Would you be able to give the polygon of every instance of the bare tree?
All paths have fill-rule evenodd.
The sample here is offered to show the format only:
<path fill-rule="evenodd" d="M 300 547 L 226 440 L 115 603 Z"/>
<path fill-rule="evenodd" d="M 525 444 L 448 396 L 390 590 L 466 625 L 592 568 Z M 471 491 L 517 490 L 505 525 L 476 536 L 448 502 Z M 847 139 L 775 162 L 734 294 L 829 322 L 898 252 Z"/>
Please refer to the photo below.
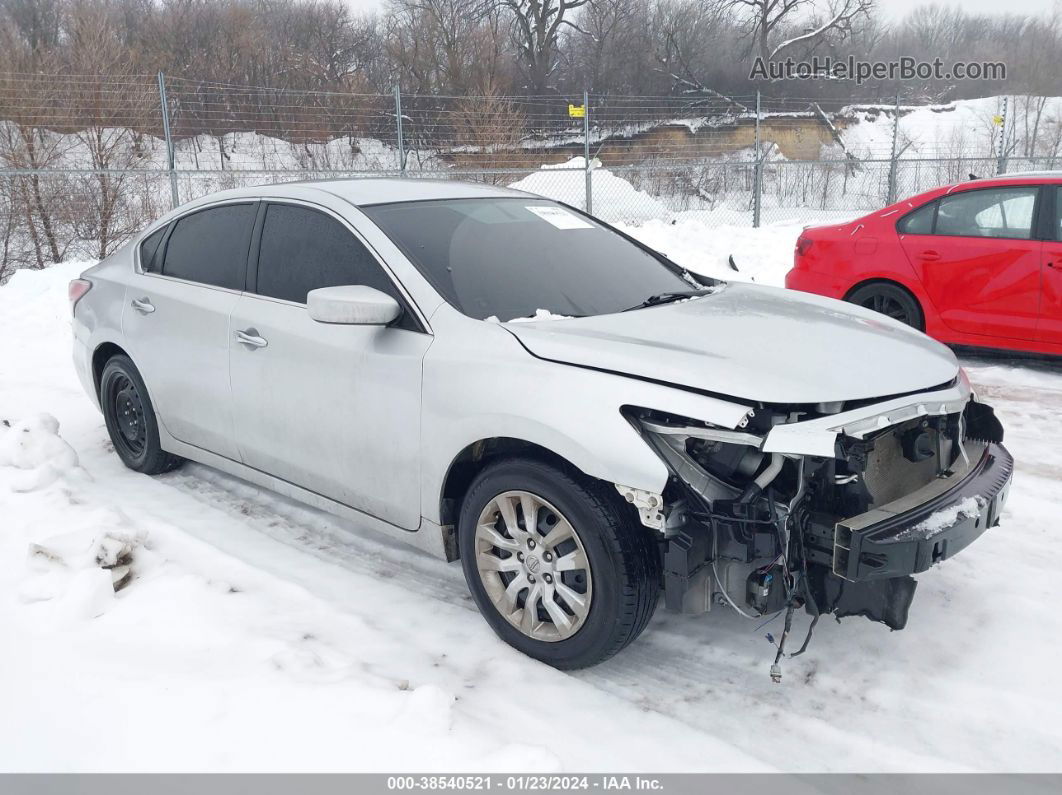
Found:
<path fill-rule="evenodd" d="M 560 32 L 564 26 L 578 27 L 572 16 L 572 12 L 586 4 L 589 0 L 500 0 L 502 6 L 508 9 L 512 18 L 512 35 L 530 91 L 535 94 L 547 94 L 558 62 L 558 44 Z"/>
<path fill-rule="evenodd" d="M 0 70 L 6 73 L 0 83 L 0 161 L 6 168 L 30 172 L 10 177 L 5 186 L 12 191 L 7 204 L 8 213 L 17 215 L 32 252 L 13 251 L 5 246 L 5 256 L 16 259 L 16 265 L 41 268 L 49 263 L 61 261 L 66 249 L 57 218 L 63 189 L 57 180 L 43 180 L 39 171 L 57 166 L 61 161 L 68 145 L 56 129 L 61 126 L 61 104 L 55 80 L 56 66 L 50 52 L 30 48 L 30 39 L 15 26 L 8 25 L 0 29 Z"/>
<path fill-rule="evenodd" d="M 811 48 L 828 37 L 843 37 L 852 31 L 853 27 L 869 15 L 874 5 L 874 0 L 834 0 L 824 8 L 818 0 L 730 0 L 731 7 L 744 12 L 753 49 L 765 62 L 798 45 Z"/>
<path fill-rule="evenodd" d="M 121 44 L 114 36 L 114 29 L 106 6 L 98 0 L 82 0 L 74 7 L 69 27 L 71 39 L 67 68 L 79 76 L 97 77 L 96 81 L 81 79 L 65 84 L 62 80 L 64 108 L 80 125 L 75 135 L 93 172 L 79 192 L 83 198 L 73 222 L 80 238 L 96 245 L 95 257 L 105 258 L 147 221 L 131 198 L 128 183 L 133 178 L 129 171 L 137 168 L 146 155 L 140 139 L 145 129 L 157 115 L 157 99 L 149 83 L 139 79 L 124 56 Z M 113 102 L 113 92 L 121 91 L 122 103 Z"/>
<path fill-rule="evenodd" d="M 478 169 L 490 169 L 503 168 L 510 165 L 513 151 L 518 147 L 525 133 L 525 116 L 510 99 L 492 94 L 486 96 L 462 99 L 457 102 L 454 111 L 453 141 L 458 149 L 468 153 L 468 163 Z M 485 174 L 486 182 L 503 183 L 512 179 L 511 173 Z"/>
<path fill-rule="evenodd" d="M 503 55 L 503 41 L 498 0 L 393 0 L 391 6 L 391 32 L 395 40 L 391 53 L 401 72 L 411 74 L 414 84 L 424 87 L 427 91 L 454 94 L 483 93 L 488 86 L 496 83 Z"/>
<path fill-rule="evenodd" d="M 712 62 L 722 43 L 716 35 L 724 25 L 726 11 L 730 0 L 705 1 L 697 0 L 675 0 L 658 5 L 653 18 L 656 68 L 665 74 L 680 93 L 724 96 L 709 86 L 712 75 Z"/>

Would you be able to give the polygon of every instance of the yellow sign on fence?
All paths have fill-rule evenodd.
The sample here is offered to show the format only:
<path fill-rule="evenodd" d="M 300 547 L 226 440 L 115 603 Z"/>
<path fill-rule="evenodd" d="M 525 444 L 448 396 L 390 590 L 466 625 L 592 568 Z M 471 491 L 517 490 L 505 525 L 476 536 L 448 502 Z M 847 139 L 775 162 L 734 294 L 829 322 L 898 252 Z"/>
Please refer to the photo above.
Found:
<path fill-rule="evenodd" d="M 586 109 L 585 105 L 578 105 L 569 104 L 568 107 L 569 116 L 572 118 L 584 118 L 586 114 Z"/>

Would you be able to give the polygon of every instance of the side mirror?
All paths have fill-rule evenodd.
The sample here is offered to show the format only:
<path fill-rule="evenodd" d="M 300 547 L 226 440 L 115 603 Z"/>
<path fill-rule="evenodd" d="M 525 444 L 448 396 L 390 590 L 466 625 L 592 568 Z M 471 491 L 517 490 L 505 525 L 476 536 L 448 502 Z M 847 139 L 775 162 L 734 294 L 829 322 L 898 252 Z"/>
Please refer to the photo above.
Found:
<path fill-rule="evenodd" d="M 401 307 L 395 299 L 376 289 L 362 285 L 346 285 L 310 290 L 307 296 L 307 311 L 313 320 L 324 323 L 352 325 L 386 325 L 398 318 L 401 313 Z"/>

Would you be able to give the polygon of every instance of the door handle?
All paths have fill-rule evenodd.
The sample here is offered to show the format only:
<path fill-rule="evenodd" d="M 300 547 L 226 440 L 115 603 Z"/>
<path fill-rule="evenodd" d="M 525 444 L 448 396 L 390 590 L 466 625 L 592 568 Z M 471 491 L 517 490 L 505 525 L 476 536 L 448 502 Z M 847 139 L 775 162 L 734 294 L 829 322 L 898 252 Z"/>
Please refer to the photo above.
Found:
<path fill-rule="evenodd" d="M 919 255 L 921 260 L 926 261 L 937 261 L 941 259 L 941 255 L 937 251 L 933 250 L 926 250 Z"/>
<path fill-rule="evenodd" d="M 131 302 L 131 307 L 142 314 L 150 314 L 154 312 L 155 308 L 147 297 L 145 297 L 138 299 L 133 299 Z"/>
<path fill-rule="evenodd" d="M 1055 262 L 1047 262 L 1046 265 L 1049 268 L 1054 269 L 1058 269 L 1062 268 L 1062 266 Z"/>
<path fill-rule="evenodd" d="M 236 331 L 235 337 L 238 342 L 245 345 L 256 348 L 265 348 L 268 344 L 267 340 L 258 335 L 257 329 L 252 328 L 247 328 L 249 329 Z"/>

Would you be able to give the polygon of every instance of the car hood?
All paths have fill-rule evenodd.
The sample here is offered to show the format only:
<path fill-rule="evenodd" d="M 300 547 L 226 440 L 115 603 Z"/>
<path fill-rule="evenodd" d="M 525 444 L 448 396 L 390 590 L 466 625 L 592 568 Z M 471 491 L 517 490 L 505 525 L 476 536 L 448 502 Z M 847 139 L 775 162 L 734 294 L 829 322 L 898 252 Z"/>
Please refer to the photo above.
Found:
<path fill-rule="evenodd" d="M 958 374 L 958 363 L 950 350 L 926 336 L 891 319 L 844 302 L 799 292 L 730 282 L 708 296 L 624 313 L 581 318 L 504 324 L 534 357 L 645 378 L 751 401 L 775 403 L 811 403 L 859 400 L 909 393 L 949 382 Z"/>

